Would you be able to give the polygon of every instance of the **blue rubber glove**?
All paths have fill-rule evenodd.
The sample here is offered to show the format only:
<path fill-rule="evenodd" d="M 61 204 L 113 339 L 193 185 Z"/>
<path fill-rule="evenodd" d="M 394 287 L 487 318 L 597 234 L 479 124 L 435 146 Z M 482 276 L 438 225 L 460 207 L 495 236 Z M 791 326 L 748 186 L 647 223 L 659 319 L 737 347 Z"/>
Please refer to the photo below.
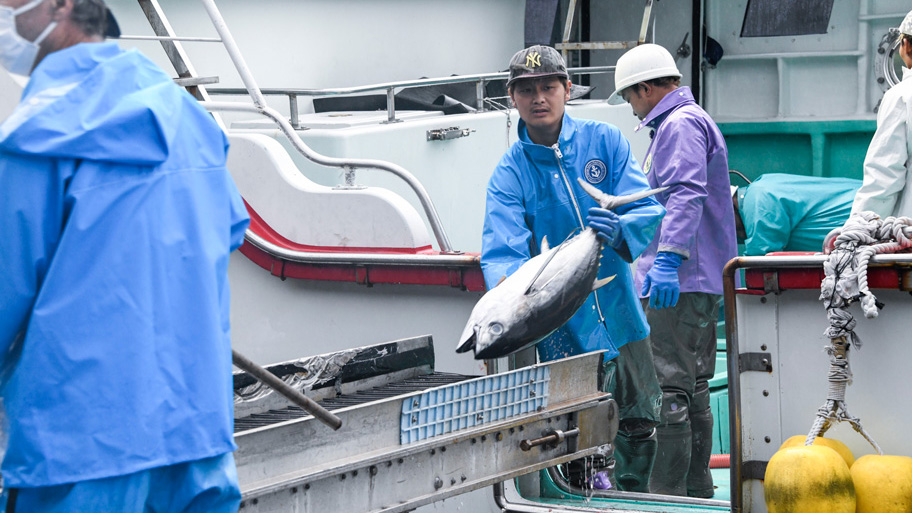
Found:
<path fill-rule="evenodd" d="M 597 236 L 601 241 L 615 249 L 619 248 L 623 240 L 623 235 L 620 224 L 620 219 L 618 215 L 611 211 L 603 208 L 594 207 L 589 209 L 587 219 L 588 225 L 596 231 Z"/>
<path fill-rule="evenodd" d="M 680 254 L 663 251 L 656 256 L 653 266 L 646 274 L 641 292 L 642 296 L 649 295 L 649 307 L 653 309 L 660 309 L 675 306 L 680 296 L 680 286 L 677 271 L 682 262 L 683 258 Z"/>

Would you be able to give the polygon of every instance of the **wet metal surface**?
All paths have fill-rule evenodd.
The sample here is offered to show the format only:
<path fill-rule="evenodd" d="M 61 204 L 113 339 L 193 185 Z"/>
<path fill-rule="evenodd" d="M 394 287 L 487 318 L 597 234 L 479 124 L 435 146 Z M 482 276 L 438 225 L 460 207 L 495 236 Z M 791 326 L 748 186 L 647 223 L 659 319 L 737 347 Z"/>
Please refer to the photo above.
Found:
<path fill-rule="evenodd" d="M 393 383 L 348 395 L 342 395 L 317 402 L 329 411 L 406 394 L 430 388 L 447 385 L 477 377 L 450 373 L 433 373 Z M 263 427 L 310 415 L 301 408 L 296 406 L 290 406 L 286 408 L 251 415 L 247 417 L 235 419 L 235 433 Z"/>

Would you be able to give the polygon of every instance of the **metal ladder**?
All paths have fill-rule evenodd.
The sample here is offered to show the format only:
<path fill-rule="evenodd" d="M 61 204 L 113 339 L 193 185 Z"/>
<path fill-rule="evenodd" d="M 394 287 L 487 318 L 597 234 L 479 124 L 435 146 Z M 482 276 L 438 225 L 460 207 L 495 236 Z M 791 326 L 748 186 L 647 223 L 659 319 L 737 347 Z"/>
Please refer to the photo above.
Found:
<path fill-rule="evenodd" d="M 625 50 L 639 45 L 645 43 L 654 0 L 645 0 L 644 13 L 638 39 L 634 41 L 611 41 L 589 42 L 570 42 L 573 23 L 577 9 L 577 0 L 569 0 L 568 9 L 562 38 L 562 42 L 554 45 L 556 49 L 560 50 L 565 61 L 568 62 L 568 52 L 572 50 Z"/>
<path fill-rule="evenodd" d="M 178 85 L 184 87 L 195 97 L 201 101 L 209 101 L 210 98 L 203 85 L 214 84 L 219 82 L 218 77 L 199 77 L 182 46 L 180 41 L 214 42 L 223 43 L 221 38 L 177 37 L 157 0 L 137 0 L 156 35 L 153 39 L 159 40 L 166 54 L 177 73 L 178 77 L 175 81 Z M 146 39 L 139 36 L 132 36 L 124 39 Z"/>

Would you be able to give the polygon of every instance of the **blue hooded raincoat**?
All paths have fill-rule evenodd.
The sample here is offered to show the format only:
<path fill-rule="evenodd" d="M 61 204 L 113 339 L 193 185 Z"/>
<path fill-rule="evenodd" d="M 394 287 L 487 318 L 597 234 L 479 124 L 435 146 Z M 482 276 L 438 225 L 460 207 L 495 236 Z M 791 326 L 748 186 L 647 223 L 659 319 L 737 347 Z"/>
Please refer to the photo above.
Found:
<path fill-rule="evenodd" d="M 210 115 L 153 63 L 135 51 L 122 51 L 115 43 L 85 43 L 47 55 L 34 72 L 17 109 L 0 127 L 0 307 L 0 381 L 9 423 L 9 445 L 1 467 L 5 486 L 16 488 L 46 486 L 104 478 L 233 452 L 232 385 L 227 271 L 229 252 L 241 245 L 249 217 L 226 167 L 227 140 Z"/>
<path fill-rule="evenodd" d="M 565 114 L 557 148 L 534 144 L 529 138 L 523 120 L 518 123 L 518 140 L 501 159 L 488 184 L 481 261 L 487 287 L 492 288 L 505 276 L 510 275 L 526 261 L 541 252 L 542 239 L 547 237 L 549 245 L 556 245 L 585 228 L 585 219 L 589 208 L 599 206 L 577 183 L 577 176 L 611 195 L 625 195 L 649 189 L 646 178 L 631 152 L 629 142 L 616 127 L 602 122 L 574 119 Z M 576 314 L 563 326 L 538 344 L 539 356 L 545 361 L 603 349 L 609 359 L 617 356 L 619 346 L 647 337 L 649 328 L 634 290 L 630 264 L 649 244 L 664 213 L 664 208 L 652 196 L 617 209 L 629 254 L 621 255 L 609 247 L 603 249 L 598 278 L 616 275 L 615 279 L 590 296 Z M 605 320 L 600 322 L 595 298 L 596 294 Z"/>

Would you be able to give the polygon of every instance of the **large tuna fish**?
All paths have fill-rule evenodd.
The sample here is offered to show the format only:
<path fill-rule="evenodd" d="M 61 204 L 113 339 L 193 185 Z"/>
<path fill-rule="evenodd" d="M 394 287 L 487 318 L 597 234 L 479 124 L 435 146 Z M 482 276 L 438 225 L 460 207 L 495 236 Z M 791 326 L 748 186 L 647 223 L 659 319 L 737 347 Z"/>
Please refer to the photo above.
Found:
<path fill-rule="evenodd" d="M 474 307 L 456 349 L 460 353 L 474 349 L 476 360 L 503 357 L 537 343 L 569 320 L 585 301 L 589 294 L 611 281 L 615 276 L 597 280 L 597 276 L 602 245 L 592 227 L 586 229 L 554 248 L 548 248 L 547 239 L 543 240 L 541 253 L 527 261 L 511 275 L 485 294 Z M 663 191 L 664 187 L 626 196 L 610 196 L 578 178 L 583 188 L 604 208 L 613 209 Z"/>

